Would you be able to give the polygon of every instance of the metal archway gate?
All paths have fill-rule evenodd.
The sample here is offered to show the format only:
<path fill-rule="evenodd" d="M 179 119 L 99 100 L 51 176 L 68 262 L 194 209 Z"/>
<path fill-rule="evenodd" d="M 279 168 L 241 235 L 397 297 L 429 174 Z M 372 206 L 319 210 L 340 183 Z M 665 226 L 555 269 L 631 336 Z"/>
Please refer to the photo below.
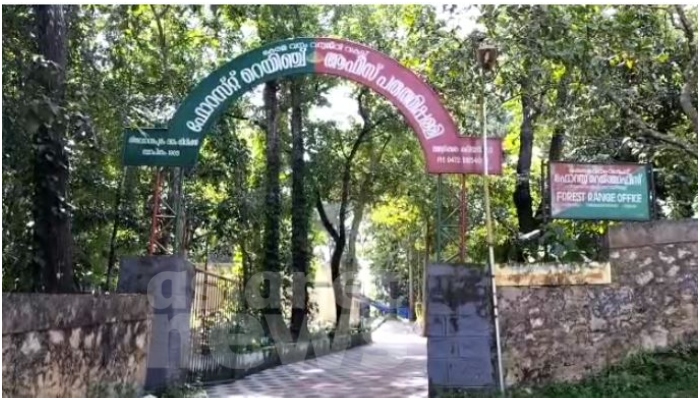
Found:
<path fill-rule="evenodd" d="M 148 166 L 156 168 L 149 255 L 160 249 L 167 252 L 166 246 L 159 242 L 159 234 L 164 226 L 175 222 L 175 241 L 172 252 L 180 253 L 183 227 L 182 186 L 182 169 L 194 166 L 206 135 L 228 107 L 245 93 L 266 82 L 290 76 L 308 74 L 323 74 L 341 77 L 365 86 L 382 95 L 398 109 L 416 134 L 425 157 L 427 173 L 438 175 L 435 262 L 445 262 L 443 250 L 449 238 L 446 231 L 454 217 L 453 213 L 443 214 L 443 174 L 461 175 L 463 183 L 465 175 L 500 175 L 502 171 L 502 152 L 500 139 L 486 137 L 482 119 L 482 136 L 463 136 L 438 95 L 424 80 L 392 58 L 367 46 L 342 39 L 328 38 L 296 38 L 270 43 L 238 56 L 220 67 L 198 83 L 181 104 L 165 128 L 143 128 L 127 129 L 124 141 L 123 166 Z M 466 189 L 462 183 L 459 205 L 459 233 L 450 239 L 459 241 L 459 261 L 464 263 L 466 224 Z M 170 190 L 175 201 L 171 206 L 163 202 L 164 174 L 170 167 L 175 169 L 176 178 Z M 486 196 L 489 184 L 485 183 Z"/>

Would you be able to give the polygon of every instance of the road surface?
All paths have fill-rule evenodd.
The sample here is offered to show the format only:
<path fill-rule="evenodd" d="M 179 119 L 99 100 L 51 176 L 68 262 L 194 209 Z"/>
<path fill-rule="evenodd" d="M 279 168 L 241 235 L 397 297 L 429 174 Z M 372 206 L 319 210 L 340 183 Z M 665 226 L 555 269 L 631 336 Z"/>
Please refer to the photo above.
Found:
<path fill-rule="evenodd" d="M 235 382 L 213 386 L 206 389 L 208 397 L 219 398 L 236 398 L 253 397 L 262 398 L 295 397 L 367 397 L 371 398 L 386 397 L 427 397 L 426 343 L 424 339 L 413 333 L 409 325 L 399 321 L 387 321 L 372 334 L 374 343 L 311 360 L 281 366 L 263 371 Z"/>

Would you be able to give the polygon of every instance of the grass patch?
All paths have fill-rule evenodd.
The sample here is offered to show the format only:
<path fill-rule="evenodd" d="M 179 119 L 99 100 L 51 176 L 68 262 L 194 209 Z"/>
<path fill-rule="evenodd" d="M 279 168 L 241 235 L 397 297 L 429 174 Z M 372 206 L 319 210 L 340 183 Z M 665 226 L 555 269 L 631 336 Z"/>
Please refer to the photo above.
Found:
<path fill-rule="evenodd" d="M 205 390 L 203 388 L 199 383 L 187 383 L 177 386 L 168 387 L 152 396 L 158 398 L 204 398 L 208 397 Z"/>
<path fill-rule="evenodd" d="M 562 383 L 549 385 L 531 390 L 517 390 L 513 392 L 513 397 L 665 397 L 698 397 L 698 359 L 697 346 L 689 347 L 684 346 L 670 349 L 665 351 L 652 353 L 641 353 L 631 357 L 619 364 L 608 368 L 596 375 L 587 378 L 577 383 L 566 384 Z"/>
<path fill-rule="evenodd" d="M 538 387 L 513 389 L 508 391 L 507 397 L 584 398 L 623 397 L 642 398 L 661 397 L 665 398 L 678 397 L 685 398 L 689 397 L 698 398 L 698 358 L 697 345 L 692 346 L 678 346 L 667 350 L 651 353 L 641 353 L 628 358 L 619 364 L 607 368 L 599 373 L 574 383 L 555 383 Z M 475 397 L 474 395 L 450 393 L 448 397 Z M 484 397 L 482 392 L 478 397 Z"/>

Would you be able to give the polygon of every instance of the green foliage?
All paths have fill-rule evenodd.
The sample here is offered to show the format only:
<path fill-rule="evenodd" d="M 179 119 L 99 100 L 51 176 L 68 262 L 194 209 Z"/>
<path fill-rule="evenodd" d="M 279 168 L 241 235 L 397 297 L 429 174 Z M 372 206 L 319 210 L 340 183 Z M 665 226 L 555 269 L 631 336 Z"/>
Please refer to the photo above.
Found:
<path fill-rule="evenodd" d="M 612 366 L 596 376 L 587 378 L 583 381 L 575 384 L 557 384 L 526 391 L 514 392 L 515 397 L 671 397 L 697 397 L 698 388 L 697 383 L 698 366 L 697 347 L 682 347 L 656 353 L 642 353 L 631 357 L 618 365 Z"/>
<path fill-rule="evenodd" d="M 698 390 L 697 381 L 698 367 L 697 348 L 686 348 L 651 354 L 640 354 L 630 358 L 623 363 L 609 368 L 596 377 L 588 378 L 577 384 L 557 384 L 525 392 L 513 393 L 517 397 L 578 397 L 593 398 L 608 397 L 630 397 L 634 398 L 645 397 L 697 397 Z"/>
<path fill-rule="evenodd" d="M 582 260 L 599 258 L 599 239 L 607 223 L 558 221 L 544 225 L 540 206 L 546 199 L 540 191 L 541 161 L 549 158 L 556 135 L 562 136 L 561 160 L 651 162 L 654 167 L 657 210 L 662 218 L 686 218 L 697 214 L 697 128 L 691 112 L 697 109 L 697 8 L 668 6 L 531 6 L 523 5 L 451 6 L 444 9 L 420 5 L 283 6 L 263 5 L 184 6 L 170 5 L 93 5 L 67 7 L 69 33 L 65 92 L 66 102 L 58 107 L 37 90 L 38 47 L 34 36 L 35 18 L 32 6 L 3 6 L 3 171 L 3 290 L 24 291 L 34 287 L 30 266 L 35 255 L 33 206 L 35 178 L 33 170 L 34 144 L 28 139 L 38 128 L 65 118 L 70 175 L 68 183 L 75 279 L 83 291 L 113 289 L 120 256 L 145 254 L 150 226 L 149 198 L 153 191 L 153 171 L 121 167 L 122 132 L 125 126 L 157 126 L 168 121 L 177 105 L 199 80 L 233 56 L 271 40 L 299 36 L 337 36 L 364 43 L 395 58 L 433 86 L 465 135 L 479 133 L 478 112 L 482 87 L 474 54 L 475 36 L 469 36 L 472 26 L 483 31 L 500 50 L 499 67 L 486 83 L 487 133 L 504 138 L 504 176 L 491 178 L 491 207 L 495 225 L 497 262 L 522 258 L 528 261 Z M 313 75 L 298 81 L 302 95 L 306 206 L 304 217 L 310 219 L 309 246 L 322 246 L 330 241 L 312 208 L 317 188 L 334 224 L 342 197 L 342 171 L 349 170 L 346 226 L 349 231 L 343 266 L 352 268 L 353 253 L 368 260 L 377 275 L 394 275 L 405 285 L 411 264 L 418 289 L 424 259 L 434 257 L 436 178 L 425 175 L 422 149 L 396 109 L 380 96 L 336 78 Z M 186 172 L 184 188 L 187 211 L 185 244 L 190 258 L 199 263 L 216 254 L 233 258 L 232 276 L 245 277 L 263 268 L 266 167 L 265 107 L 260 104 L 259 89 L 230 108 L 206 139 L 196 168 Z M 281 142 L 279 262 L 281 271 L 292 272 L 292 201 L 291 142 L 289 81 L 279 83 L 279 127 Z M 467 178 L 468 225 L 467 259 L 478 264 L 486 260 L 485 209 L 480 176 Z M 361 93 L 367 120 L 341 121 L 322 107 L 337 99 L 337 91 L 345 91 L 357 105 Z M 544 235 L 524 245 L 516 241 L 524 214 Z M 459 201 L 460 179 L 446 179 L 444 213 L 455 209 Z M 512 193 L 528 181 L 531 204 L 517 212 Z M 349 164 L 348 156 L 365 123 L 374 125 Z M 285 309 L 290 305 L 289 275 L 285 280 Z M 532 139 L 522 134 L 525 121 L 531 123 Z M 519 161 L 528 155 L 532 160 L 516 174 Z M 320 107 L 322 119 L 312 117 L 311 107 Z M 452 242 L 445 251 L 455 254 L 458 243 Z M 531 141 L 533 150 L 520 152 Z"/>

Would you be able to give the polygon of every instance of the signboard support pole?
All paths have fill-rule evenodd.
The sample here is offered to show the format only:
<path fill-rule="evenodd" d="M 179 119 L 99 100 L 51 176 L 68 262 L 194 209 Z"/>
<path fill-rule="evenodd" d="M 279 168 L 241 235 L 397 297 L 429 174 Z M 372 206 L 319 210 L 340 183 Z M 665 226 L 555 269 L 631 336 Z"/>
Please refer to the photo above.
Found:
<path fill-rule="evenodd" d="M 181 179 L 178 180 L 179 172 L 175 170 L 175 182 L 171 185 L 166 185 L 167 175 L 167 168 L 163 168 L 157 167 L 154 176 L 154 182 L 150 236 L 148 250 L 148 255 L 154 255 L 160 252 L 164 253 L 177 254 L 178 249 L 182 246 L 183 217 L 181 219 L 182 210 Z M 164 233 L 170 233 L 170 229 L 175 229 L 175 238 L 174 243 L 170 243 L 171 246 L 167 246 L 167 242 L 163 242 L 164 237 Z M 166 189 L 173 195 L 172 206 L 168 204 L 167 199 L 163 199 Z"/>
<path fill-rule="evenodd" d="M 437 204 L 436 217 L 436 244 L 435 248 L 436 254 L 436 262 L 442 262 L 442 235 L 443 225 L 442 216 L 443 178 L 442 174 L 439 174 L 437 178 L 437 186 L 436 195 L 437 199 L 436 204 Z"/>
<path fill-rule="evenodd" d="M 499 380 L 499 387 L 502 394 L 505 394 L 505 387 L 503 371 L 498 310 L 498 303 L 497 290 L 494 271 L 495 263 L 492 222 L 491 218 L 489 184 L 488 157 L 486 119 L 486 98 L 485 93 L 486 89 L 484 71 L 481 67 L 480 74 L 482 87 L 481 96 L 480 119 L 481 126 L 483 159 L 484 173 L 483 179 L 485 212 L 486 216 L 488 252 L 488 262 L 492 291 L 492 296 L 496 344 Z"/>
<path fill-rule="evenodd" d="M 183 245 L 184 233 L 184 211 L 182 205 L 183 199 L 183 195 L 182 193 L 184 173 L 183 168 L 180 167 L 175 169 L 174 173 L 175 177 L 173 188 L 175 192 L 174 195 L 175 227 L 175 232 L 173 254 L 182 255 L 184 249 Z"/>
<path fill-rule="evenodd" d="M 414 312 L 415 308 L 414 297 L 414 288 L 413 269 L 411 255 L 411 247 L 415 242 L 409 239 L 409 243 L 407 247 L 407 251 L 408 277 L 409 293 L 408 310 L 408 317 L 409 321 L 415 321 Z"/>
<path fill-rule="evenodd" d="M 540 195 L 542 203 L 542 215 L 543 221 L 542 230 L 544 231 L 548 228 L 549 218 L 549 195 L 547 190 L 548 168 L 548 161 L 543 160 L 542 158 L 541 163 L 540 176 L 541 174 L 540 183 Z M 546 236 L 542 234 L 541 238 L 543 246 L 543 261 L 546 262 L 549 257 L 549 250 L 546 238 Z"/>
<path fill-rule="evenodd" d="M 435 261 L 445 263 L 458 262 L 463 263 L 466 259 L 467 204 L 466 181 L 466 176 L 462 176 L 461 189 L 457 180 L 451 181 L 449 175 L 438 174 L 436 192 L 435 245 Z M 450 254 L 445 252 L 451 250 Z"/>
<path fill-rule="evenodd" d="M 658 217 L 656 211 L 656 196 L 654 174 L 653 163 L 647 164 L 647 168 L 649 187 L 650 196 L 649 205 L 650 208 L 649 213 L 651 220 L 655 220 L 659 218 Z"/>
<path fill-rule="evenodd" d="M 460 263 L 464 263 L 466 256 L 466 246 L 467 224 L 467 215 L 466 182 L 466 175 L 461 173 L 461 180 L 460 203 L 460 252 L 459 257 Z"/>
<path fill-rule="evenodd" d="M 425 254 L 422 275 L 421 306 L 421 316 L 422 336 L 427 338 L 427 326 L 426 322 L 428 297 L 427 295 L 428 281 L 427 277 L 430 253 L 430 243 L 431 245 L 430 236 L 430 218 L 426 219 L 425 236 Z"/>

